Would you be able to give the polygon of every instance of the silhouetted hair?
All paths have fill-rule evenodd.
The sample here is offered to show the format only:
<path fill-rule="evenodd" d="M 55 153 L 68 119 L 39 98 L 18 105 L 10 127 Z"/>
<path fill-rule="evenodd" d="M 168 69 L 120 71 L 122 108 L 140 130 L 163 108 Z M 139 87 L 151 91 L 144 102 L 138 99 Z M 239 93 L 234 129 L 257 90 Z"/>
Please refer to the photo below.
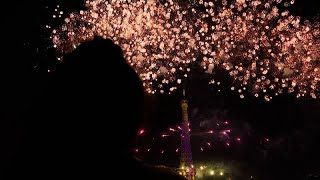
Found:
<path fill-rule="evenodd" d="M 82 44 L 73 52 L 67 56 L 62 64 L 58 67 L 51 88 L 52 94 L 59 95 L 53 101 L 60 100 L 60 102 L 55 102 L 58 108 L 66 110 L 66 112 L 57 113 L 65 117 L 71 115 L 72 117 L 68 118 L 69 122 L 73 118 L 78 118 L 89 117 L 88 121 L 92 121 L 97 126 L 105 125 L 105 132 L 109 128 L 118 129 L 128 136 L 133 136 L 137 131 L 138 126 L 142 121 L 142 115 L 144 95 L 142 82 L 137 74 L 127 63 L 123 56 L 123 52 L 119 46 L 114 44 L 110 39 L 103 39 L 98 37 Z M 79 123 L 79 120 L 75 120 L 75 123 Z"/>
<path fill-rule="evenodd" d="M 119 163 L 129 170 L 132 179 L 184 179 L 169 170 L 158 169 L 147 165 L 133 158 L 131 142 L 135 137 L 142 119 L 144 98 L 143 85 L 138 75 L 127 63 L 120 48 L 111 41 L 100 38 L 96 38 L 82 44 L 66 57 L 53 73 L 47 89 L 34 108 L 36 112 L 27 119 L 30 129 L 30 134 L 14 163 L 9 174 L 16 179 L 22 179 L 18 176 L 46 179 L 69 178 L 80 178 L 95 179 L 103 177 L 114 177 L 110 174 L 123 170 L 118 168 Z M 116 174 L 118 178 L 124 174 Z"/>

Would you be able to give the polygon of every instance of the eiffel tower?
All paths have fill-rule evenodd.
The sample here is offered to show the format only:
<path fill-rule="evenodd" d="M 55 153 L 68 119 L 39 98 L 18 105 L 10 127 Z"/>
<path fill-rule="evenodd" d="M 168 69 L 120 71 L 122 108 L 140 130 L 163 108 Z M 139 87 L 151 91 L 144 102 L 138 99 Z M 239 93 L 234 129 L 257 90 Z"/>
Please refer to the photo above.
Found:
<path fill-rule="evenodd" d="M 188 102 L 185 97 L 185 90 L 183 90 L 183 98 L 181 102 L 182 114 L 182 120 L 181 131 L 182 129 L 181 138 L 181 150 L 180 165 L 179 174 L 183 175 L 184 176 L 189 180 L 195 180 L 195 173 L 196 175 L 195 169 L 193 165 L 192 158 L 191 146 L 190 141 L 190 136 L 189 131 L 190 131 L 189 127 L 188 114 Z"/>

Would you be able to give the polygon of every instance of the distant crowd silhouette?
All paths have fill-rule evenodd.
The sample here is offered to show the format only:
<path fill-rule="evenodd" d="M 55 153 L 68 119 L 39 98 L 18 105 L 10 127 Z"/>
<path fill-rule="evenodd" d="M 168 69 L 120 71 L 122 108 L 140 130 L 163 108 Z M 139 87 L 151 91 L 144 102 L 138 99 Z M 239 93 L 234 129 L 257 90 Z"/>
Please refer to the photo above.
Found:
<path fill-rule="evenodd" d="M 24 121 L 28 130 L 23 139 L 23 143 L 18 148 L 17 156 L 12 161 L 5 176 L 9 179 L 78 179 L 153 179 L 157 180 L 186 179 L 177 173 L 166 168 L 161 168 L 149 165 L 134 157 L 132 143 L 143 120 L 144 98 L 143 84 L 136 73 L 125 60 L 121 48 L 110 40 L 97 37 L 92 40 L 81 44 L 70 54 L 66 56 L 63 62 L 56 69 L 49 81 L 49 85 L 33 103 L 33 111 L 26 116 Z"/>

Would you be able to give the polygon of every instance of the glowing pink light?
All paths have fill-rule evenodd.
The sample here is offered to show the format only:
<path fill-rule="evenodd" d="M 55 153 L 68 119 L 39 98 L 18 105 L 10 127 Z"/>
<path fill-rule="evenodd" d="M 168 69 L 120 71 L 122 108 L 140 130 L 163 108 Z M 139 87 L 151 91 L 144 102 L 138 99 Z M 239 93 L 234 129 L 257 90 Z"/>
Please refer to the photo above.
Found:
<path fill-rule="evenodd" d="M 211 146 L 211 143 L 209 142 L 206 143 L 208 144 L 206 145 Z"/>
<path fill-rule="evenodd" d="M 242 141 L 241 140 L 239 137 L 235 139 L 238 141 Z"/>
<path fill-rule="evenodd" d="M 162 155 L 164 152 L 164 150 L 162 150 L 161 153 Z"/>
<path fill-rule="evenodd" d="M 205 151 L 204 150 L 201 146 L 200 149 L 201 151 Z"/>
<path fill-rule="evenodd" d="M 176 150 L 177 154 L 179 150 L 179 149 L 178 147 Z"/>
<path fill-rule="evenodd" d="M 231 145 L 228 143 L 225 144 L 229 147 Z"/>
<path fill-rule="evenodd" d="M 148 151 L 146 152 L 150 152 L 151 148 L 150 148 L 146 150 Z"/>
<path fill-rule="evenodd" d="M 180 126 L 178 126 L 178 129 L 182 130 Z"/>
<path fill-rule="evenodd" d="M 139 152 L 139 149 L 137 148 L 133 150 L 137 153 Z"/>
<path fill-rule="evenodd" d="M 214 133 L 213 130 L 211 130 L 206 133 L 213 134 Z"/>
<path fill-rule="evenodd" d="M 223 122 L 228 125 L 230 123 L 227 121 Z"/>
<path fill-rule="evenodd" d="M 265 138 L 265 141 L 269 142 L 270 140 L 271 139 Z"/>
<path fill-rule="evenodd" d="M 169 128 L 169 131 L 175 132 L 176 130 L 172 128 Z"/>
<path fill-rule="evenodd" d="M 169 136 L 170 135 L 164 134 L 162 134 L 162 138 Z"/>
<path fill-rule="evenodd" d="M 142 128 L 139 132 L 139 135 L 143 135 L 145 132 L 144 128 L 143 130 Z"/>

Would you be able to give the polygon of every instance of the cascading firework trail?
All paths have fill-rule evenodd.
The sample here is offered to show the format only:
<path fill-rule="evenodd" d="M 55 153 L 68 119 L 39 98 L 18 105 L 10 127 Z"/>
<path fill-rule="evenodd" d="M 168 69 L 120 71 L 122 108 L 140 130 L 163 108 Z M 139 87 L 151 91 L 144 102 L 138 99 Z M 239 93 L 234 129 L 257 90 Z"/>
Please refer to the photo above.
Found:
<path fill-rule="evenodd" d="M 225 69 L 234 80 L 232 90 L 237 90 L 242 99 L 247 92 L 257 97 L 262 95 L 266 101 L 272 100 L 272 96 L 287 92 L 296 93 L 296 97 L 307 96 L 314 98 L 320 98 L 320 23 L 300 22 L 300 17 L 293 16 L 287 11 L 278 9 L 281 3 L 286 7 L 294 3 L 294 1 L 284 2 L 280 0 L 236 0 L 229 2 L 225 0 L 217 1 L 202 0 L 193 2 L 184 2 L 169 0 L 163 4 L 153 0 L 149 1 L 141 0 L 95 0 L 86 2 L 87 9 L 79 12 L 71 13 L 65 20 L 61 27 L 53 30 L 52 38 L 54 46 L 60 55 L 70 52 L 83 42 L 91 39 L 95 36 L 100 36 L 111 39 L 121 46 L 128 61 L 140 75 L 148 93 L 164 92 L 163 87 L 168 84 L 172 84 L 170 90 L 175 90 L 190 70 L 188 65 L 199 57 L 203 57 L 202 62 L 205 71 L 211 73 L 218 67 Z M 152 83 L 161 80 L 155 89 Z"/>

